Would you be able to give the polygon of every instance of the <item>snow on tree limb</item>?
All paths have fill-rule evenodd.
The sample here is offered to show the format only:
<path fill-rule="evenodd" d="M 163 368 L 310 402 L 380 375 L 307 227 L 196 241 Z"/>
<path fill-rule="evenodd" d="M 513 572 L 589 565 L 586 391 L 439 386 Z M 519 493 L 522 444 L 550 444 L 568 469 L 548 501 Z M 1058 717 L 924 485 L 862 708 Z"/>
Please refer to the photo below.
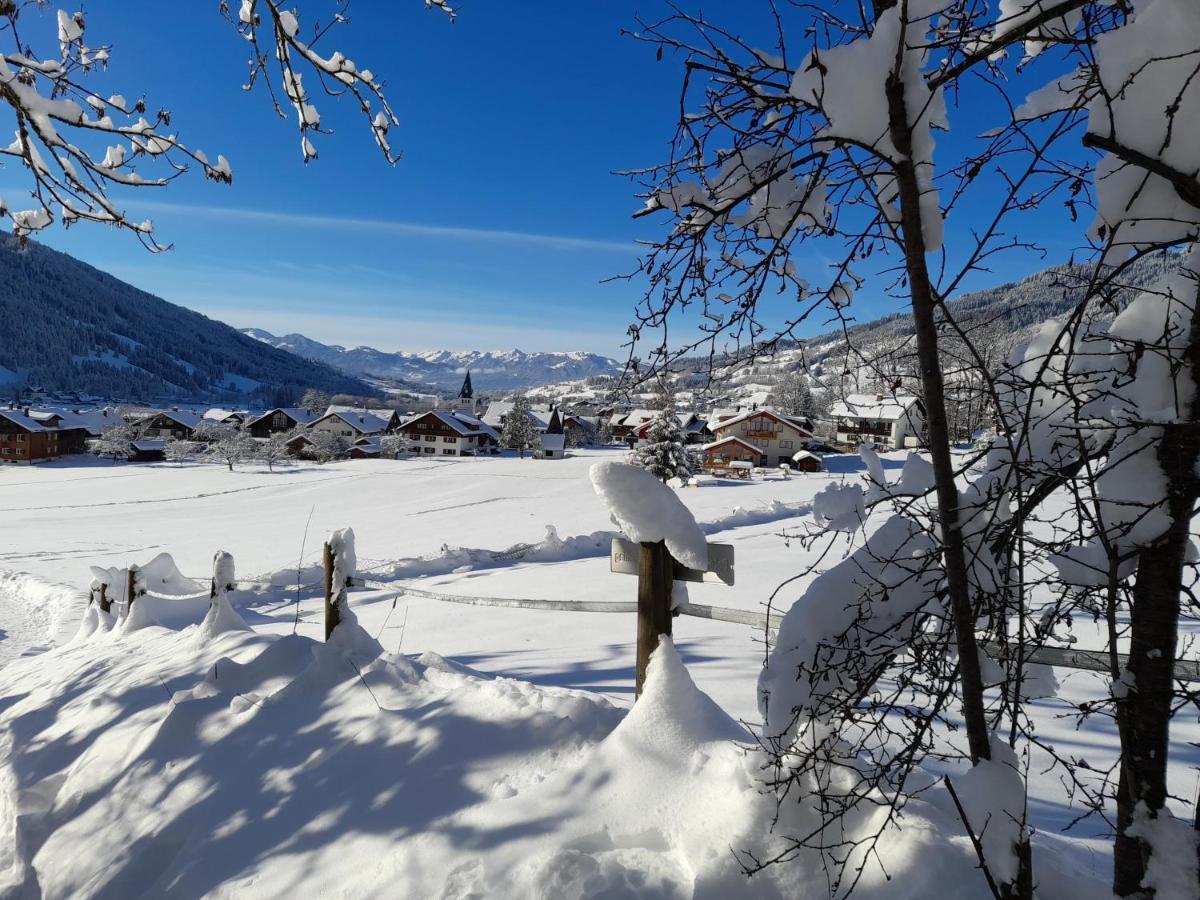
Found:
<path fill-rule="evenodd" d="M 32 178 L 31 205 L 0 200 L 0 214 L 10 219 L 14 233 L 22 238 L 60 221 L 65 227 L 80 221 L 106 224 L 132 233 L 152 252 L 170 249 L 155 238 L 153 222 L 134 218 L 110 194 L 120 188 L 163 187 L 193 168 L 220 185 L 232 183 L 233 169 L 224 155 L 211 156 L 182 140 L 172 128 L 172 115 L 165 107 L 152 112 L 144 95 L 131 102 L 122 94 L 104 95 L 93 85 L 96 73 L 115 63 L 112 45 L 93 39 L 83 12 L 56 11 L 56 56 L 40 56 L 33 51 L 49 22 L 26 15 L 18 31 L 18 16 L 27 5 L 0 4 L 0 103 L 10 108 L 15 128 L 12 142 L 0 148 L 0 156 L 19 160 Z M 349 0 L 337 0 L 331 21 L 314 27 L 311 38 L 303 35 L 300 14 L 275 0 L 242 0 L 234 14 L 228 0 L 222 0 L 220 10 L 250 47 L 248 91 L 261 81 L 266 87 L 279 114 L 283 115 L 277 96 L 280 92 L 295 112 L 305 162 L 317 157 L 313 135 L 328 134 L 304 78 L 311 75 L 326 96 L 351 95 L 388 164 L 401 158 L 389 142 L 389 131 L 400 123 L 384 93 L 383 83 L 370 69 L 362 68 L 340 51 L 318 51 L 317 46 L 334 27 L 348 23 Z M 454 18 L 454 11 L 441 0 L 429 0 L 425 6 L 436 6 Z M 190 12 L 172 10 L 170 15 L 182 17 Z"/>

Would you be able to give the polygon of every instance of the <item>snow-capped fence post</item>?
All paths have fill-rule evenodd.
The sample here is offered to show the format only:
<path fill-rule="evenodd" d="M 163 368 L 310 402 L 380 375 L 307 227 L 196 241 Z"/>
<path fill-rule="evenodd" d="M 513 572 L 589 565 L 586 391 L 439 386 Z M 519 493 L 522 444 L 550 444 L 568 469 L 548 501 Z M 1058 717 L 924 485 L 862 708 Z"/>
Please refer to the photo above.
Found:
<path fill-rule="evenodd" d="M 216 607 L 221 596 L 236 590 L 235 567 L 234 560 L 231 554 L 225 551 L 217 551 L 214 556 L 210 595 L 210 607 Z"/>
<path fill-rule="evenodd" d="M 328 641 L 336 628 L 343 618 L 343 611 L 348 609 L 347 587 L 352 586 L 355 567 L 354 534 L 351 528 L 334 531 L 323 547 L 323 559 L 325 586 L 325 640 Z"/>
<path fill-rule="evenodd" d="M 127 574 L 126 593 L 125 597 L 126 601 L 126 614 L 131 609 L 133 604 L 139 593 L 138 584 L 139 565 L 133 564 L 128 567 Z"/>
<path fill-rule="evenodd" d="M 324 618 L 325 624 L 325 638 L 327 642 L 337 624 L 337 611 L 333 590 L 333 553 L 329 543 L 325 542 L 323 546 L 324 590 L 325 602 L 324 606 L 325 612 Z"/>
<path fill-rule="evenodd" d="M 671 596 L 675 562 L 664 542 L 640 542 L 637 625 L 637 641 L 635 679 L 635 697 L 640 697 L 643 691 L 648 663 L 651 655 L 658 646 L 660 635 L 672 636 L 672 615 Z"/>

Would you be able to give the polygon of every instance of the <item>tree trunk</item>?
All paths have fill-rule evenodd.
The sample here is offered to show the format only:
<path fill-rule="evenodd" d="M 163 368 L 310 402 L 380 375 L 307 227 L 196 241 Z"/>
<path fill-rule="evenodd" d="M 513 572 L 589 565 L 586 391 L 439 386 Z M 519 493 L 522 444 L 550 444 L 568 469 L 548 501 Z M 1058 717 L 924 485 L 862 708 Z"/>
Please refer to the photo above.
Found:
<path fill-rule="evenodd" d="M 961 531 L 943 377 L 940 362 L 936 318 L 937 303 L 929 277 L 920 204 L 921 190 L 912 153 L 912 133 L 905 102 L 903 81 L 890 75 L 886 85 L 889 113 L 889 131 L 899 159 L 894 164 L 900 203 L 902 233 L 926 419 L 926 431 L 935 479 L 937 506 L 949 603 L 957 645 L 960 683 L 963 697 L 962 710 L 972 763 L 990 759 L 990 743 L 983 696 L 984 692 L 975 627 L 977 617 L 971 595 L 964 544 Z M 1032 898 L 1032 866 L 1028 840 L 1023 840 L 1015 848 L 1020 864 L 1016 883 L 1001 884 L 1002 898 Z"/>
<path fill-rule="evenodd" d="M 1200 395 L 1193 398 L 1182 425 L 1166 425 L 1156 453 L 1168 485 L 1166 506 L 1172 525 L 1158 542 L 1140 554 L 1131 603 L 1129 660 L 1126 668 L 1133 678 L 1127 697 L 1118 702 L 1122 741 L 1122 764 L 1117 796 L 1118 830 L 1114 848 L 1114 893 L 1121 897 L 1154 897 L 1154 890 L 1141 888 L 1151 850 L 1144 840 L 1127 835 L 1139 801 L 1156 817 L 1167 797 L 1169 733 L 1183 576 L 1191 522 L 1200 494 L 1196 468 L 1200 455 L 1200 436 L 1194 424 L 1200 416 Z M 1193 316 L 1185 358 L 1192 373 L 1200 376 L 1200 316 Z"/>

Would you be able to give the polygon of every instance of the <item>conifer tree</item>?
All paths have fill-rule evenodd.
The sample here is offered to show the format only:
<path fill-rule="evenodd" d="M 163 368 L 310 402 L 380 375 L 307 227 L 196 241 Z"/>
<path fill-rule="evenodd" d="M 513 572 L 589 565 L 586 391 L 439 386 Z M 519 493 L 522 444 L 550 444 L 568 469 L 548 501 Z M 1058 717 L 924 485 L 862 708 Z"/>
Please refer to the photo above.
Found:
<path fill-rule="evenodd" d="M 501 445 L 506 448 L 518 450 L 523 458 L 525 450 L 532 445 L 536 437 L 536 433 L 531 416 L 529 398 L 524 394 L 518 394 L 514 399 L 512 408 L 505 417 L 501 435 Z"/>
<path fill-rule="evenodd" d="M 649 426 L 646 439 L 634 448 L 631 463 L 649 471 L 665 483 L 672 478 L 686 479 L 692 475 L 693 468 L 685 446 L 683 431 L 672 407 L 666 405 L 658 413 Z"/>

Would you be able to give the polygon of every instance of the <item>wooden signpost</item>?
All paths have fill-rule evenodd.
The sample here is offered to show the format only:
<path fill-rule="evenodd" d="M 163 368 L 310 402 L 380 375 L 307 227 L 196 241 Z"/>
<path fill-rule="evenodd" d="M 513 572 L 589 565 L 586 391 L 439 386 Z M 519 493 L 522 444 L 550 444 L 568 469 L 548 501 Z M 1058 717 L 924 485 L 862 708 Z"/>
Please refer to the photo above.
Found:
<path fill-rule="evenodd" d="M 640 544 L 617 538 L 612 540 L 610 568 L 613 573 L 638 575 L 637 646 L 635 685 L 635 697 L 642 695 L 649 657 L 657 647 L 660 634 L 671 636 L 673 614 L 671 598 L 673 581 L 721 583 L 731 586 L 734 582 L 734 554 L 732 545 L 708 543 L 708 568 L 703 571 L 687 568 L 672 557 L 663 542 Z"/>

